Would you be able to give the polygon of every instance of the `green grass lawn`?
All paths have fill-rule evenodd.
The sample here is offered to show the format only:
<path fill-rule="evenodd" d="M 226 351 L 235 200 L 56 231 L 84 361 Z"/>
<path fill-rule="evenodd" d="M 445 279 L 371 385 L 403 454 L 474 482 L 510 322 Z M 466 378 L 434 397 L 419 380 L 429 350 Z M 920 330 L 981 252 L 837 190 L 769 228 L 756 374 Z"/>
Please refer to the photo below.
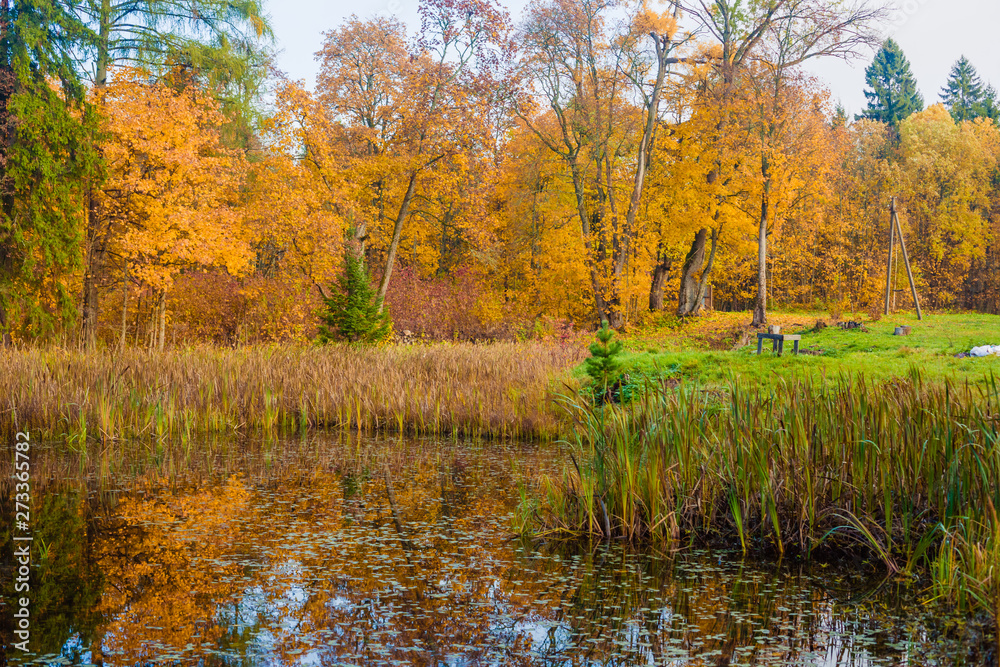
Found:
<path fill-rule="evenodd" d="M 666 377 L 697 382 L 708 386 L 724 384 L 734 375 L 768 385 L 780 380 L 825 375 L 832 378 L 840 374 L 861 374 L 870 379 L 888 379 L 905 376 L 915 367 L 925 379 L 982 382 L 992 373 L 1000 378 L 1000 356 L 981 358 L 955 358 L 956 354 L 980 345 L 1000 345 L 1000 316 L 976 314 L 925 314 L 921 322 L 912 314 L 896 314 L 874 322 L 862 318 L 866 330 L 845 330 L 831 325 L 816 332 L 816 320 L 831 321 L 824 313 L 774 313 L 769 320 L 782 327 L 782 333 L 802 335 L 800 349 L 807 354 L 791 355 L 791 342 L 780 357 L 770 352 L 771 342 L 765 341 L 762 355 L 756 355 L 756 331 L 744 328 L 750 319 L 749 313 L 714 313 L 685 322 L 665 318 L 658 324 L 629 332 L 622 337 L 626 347 L 622 358 L 633 382 L 644 377 Z M 893 336 L 894 327 L 909 324 L 913 330 L 909 336 Z"/>

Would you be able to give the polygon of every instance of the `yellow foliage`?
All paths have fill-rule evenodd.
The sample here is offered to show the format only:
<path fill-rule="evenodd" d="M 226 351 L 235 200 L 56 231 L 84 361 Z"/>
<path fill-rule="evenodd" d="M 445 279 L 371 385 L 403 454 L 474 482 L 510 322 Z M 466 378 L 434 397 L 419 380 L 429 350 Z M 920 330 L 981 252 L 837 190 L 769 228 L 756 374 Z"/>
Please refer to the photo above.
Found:
<path fill-rule="evenodd" d="M 119 68 L 111 71 L 108 88 L 97 92 L 107 138 L 103 150 L 108 176 L 98 195 L 99 212 L 117 229 L 113 242 L 117 252 L 127 260 L 132 278 L 159 291 L 168 290 L 177 271 L 194 266 L 220 266 L 236 276 L 247 270 L 251 251 L 241 231 L 238 191 L 247 167 L 241 153 L 223 146 L 219 132 L 225 121 L 214 101 L 192 84 L 179 90 L 149 80 L 149 74 L 137 69 Z"/>

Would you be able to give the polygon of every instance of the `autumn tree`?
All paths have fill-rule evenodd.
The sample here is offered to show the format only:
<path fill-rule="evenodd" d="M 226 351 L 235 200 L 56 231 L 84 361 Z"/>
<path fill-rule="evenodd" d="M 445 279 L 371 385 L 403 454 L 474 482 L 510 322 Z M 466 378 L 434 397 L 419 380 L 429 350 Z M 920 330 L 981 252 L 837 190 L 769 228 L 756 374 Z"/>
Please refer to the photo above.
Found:
<path fill-rule="evenodd" d="M 496 194 L 503 218 L 496 242 L 497 267 L 493 274 L 518 311 L 537 319 L 547 316 L 587 322 L 593 317 L 593 293 L 587 261 L 583 253 L 573 185 L 562 160 L 554 153 L 528 128 L 521 125 L 514 129 L 506 145 Z M 549 112 L 537 121 L 555 126 L 554 116 Z"/>
<path fill-rule="evenodd" d="M 85 0 L 80 7 L 80 13 L 96 37 L 92 44 L 93 84 L 99 90 L 107 85 L 109 69 L 116 64 L 144 68 L 152 74 L 164 74 L 179 67 L 189 67 L 204 73 L 212 89 L 233 102 L 246 102 L 244 91 L 247 80 L 260 75 L 262 63 L 260 40 L 270 37 L 271 31 L 259 0 L 194 0 L 190 2 L 179 0 Z M 86 230 L 86 270 L 84 274 L 82 336 L 85 344 L 93 345 L 99 312 L 100 289 L 106 278 L 106 266 L 114 221 L 101 217 L 92 202 L 88 210 Z"/>
<path fill-rule="evenodd" d="M 820 185 L 826 190 L 820 214 L 794 225 L 787 225 L 774 249 L 772 289 L 775 295 L 787 302 L 828 304 L 834 313 L 839 309 L 881 313 L 885 274 L 885 255 L 888 242 L 888 229 L 885 204 L 891 196 L 899 194 L 902 173 L 898 163 L 886 158 L 892 153 L 893 131 L 885 124 L 864 119 L 853 122 L 849 127 L 833 124 L 823 141 L 824 179 Z"/>
<path fill-rule="evenodd" d="M 388 18 L 363 22 L 354 17 L 328 35 L 321 52 L 316 104 L 298 93 L 297 108 L 311 111 L 297 114 L 304 159 L 329 194 L 329 206 L 353 228 L 358 250 L 382 261 L 378 295 L 384 299 L 415 200 L 444 172 L 467 169 L 474 154 L 495 140 L 491 124 L 501 85 L 499 74 L 511 46 L 506 34 L 508 20 L 505 13 L 488 0 L 430 0 L 420 5 L 421 31 L 414 49 L 407 45 L 402 25 Z M 371 242 L 373 234 L 379 241 L 377 249 Z"/>
<path fill-rule="evenodd" d="M 109 87 L 95 91 L 107 112 L 105 130 L 109 140 L 102 146 L 108 177 L 96 197 L 94 208 L 108 224 L 108 252 L 122 263 L 125 278 L 153 291 L 156 306 L 150 336 L 152 346 L 162 348 L 165 341 L 166 304 L 165 295 L 178 271 L 195 266 L 221 266 L 234 275 L 246 270 L 250 250 L 241 230 L 237 193 L 246 168 L 242 153 L 223 145 L 220 132 L 225 120 L 214 100 L 193 85 L 177 90 L 163 83 L 150 83 L 146 71 L 126 68 L 113 70 Z M 125 326 L 124 304 L 121 325 Z"/>
<path fill-rule="evenodd" d="M 691 9 L 694 16 L 718 40 L 721 53 L 718 66 L 723 89 L 736 85 L 748 85 L 756 90 L 758 115 L 756 121 L 761 149 L 757 157 L 761 182 L 758 237 L 758 290 L 752 325 L 761 327 L 766 321 L 767 269 L 767 240 L 772 218 L 773 167 L 779 156 L 775 151 L 784 113 L 781 100 L 796 67 L 807 61 L 821 57 L 853 58 L 875 42 L 875 28 L 885 15 L 885 10 L 877 4 L 865 2 L 849 5 L 822 0 L 780 0 L 742 8 L 738 1 L 716 0 L 709 6 L 701 5 Z"/>
<path fill-rule="evenodd" d="M 721 127 L 720 107 L 697 99 L 696 92 L 706 72 L 705 67 L 691 68 L 683 80 L 671 87 L 670 118 L 660 122 L 655 155 L 651 156 L 647 203 L 648 244 L 645 250 L 653 260 L 648 300 L 649 310 L 656 311 L 664 309 L 664 293 L 669 271 L 679 268 L 678 303 L 677 313 L 681 316 L 696 314 L 700 308 L 715 261 L 723 226 L 732 221 L 733 201 L 743 196 L 740 186 L 733 182 L 731 167 L 736 155 L 745 152 L 744 136 L 734 132 L 718 132 Z"/>
<path fill-rule="evenodd" d="M 698 314 L 701 310 L 709 279 L 715 267 L 725 227 L 733 233 L 745 227 L 745 201 L 749 194 L 744 156 L 752 149 L 753 138 L 748 129 L 753 125 L 744 117 L 752 107 L 744 100 L 738 104 L 734 95 L 739 89 L 719 84 L 716 70 L 707 64 L 710 58 L 705 58 L 706 63 L 689 69 L 688 75 L 676 94 L 677 100 L 673 103 L 674 122 L 661 131 L 660 145 L 652 167 L 655 189 L 651 199 L 659 225 L 656 257 L 650 289 L 650 308 L 663 307 L 662 285 L 666 272 L 666 261 L 680 267 L 676 315 L 681 317 Z"/>
<path fill-rule="evenodd" d="M 624 325 L 623 282 L 638 234 L 637 223 L 651 153 L 663 111 L 661 101 L 670 66 L 677 64 L 677 7 L 659 13 L 645 4 L 628 6 L 613 0 L 586 0 L 582 2 L 552 0 L 530 4 L 521 37 L 525 51 L 520 70 L 529 87 L 528 96 L 517 112 L 523 123 L 564 163 L 572 178 L 575 202 L 595 306 L 595 321 L 607 321 L 614 329 Z M 539 104 L 555 119 L 555 126 L 546 126 Z M 619 8 L 628 10 L 624 21 L 614 15 Z"/>
<path fill-rule="evenodd" d="M 951 307 L 958 302 L 964 278 L 976 262 L 983 259 L 988 247 L 995 239 L 991 223 L 996 170 L 1000 162 L 1000 133 L 995 124 L 985 119 L 956 122 L 944 107 L 939 104 L 911 116 L 900 125 L 905 210 L 903 216 L 909 228 L 907 242 L 913 253 L 926 298 L 932 306 Z"/>

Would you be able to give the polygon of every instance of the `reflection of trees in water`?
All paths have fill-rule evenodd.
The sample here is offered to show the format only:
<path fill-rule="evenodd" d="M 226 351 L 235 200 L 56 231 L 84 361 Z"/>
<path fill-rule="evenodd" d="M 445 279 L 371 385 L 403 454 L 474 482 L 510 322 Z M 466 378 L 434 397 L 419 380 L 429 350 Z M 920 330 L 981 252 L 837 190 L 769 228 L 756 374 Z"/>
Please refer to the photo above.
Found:
<path fill-rule="evenodd" d="M 66 646 L 68 658 L 78 657 L 87 650 L 100 618 L 95 611 L 104 582 L 102 574 L 92 561 L 91 547 L 95 534 L 95 522 L 87 520 L 94 512 L 88 508 L 86 493 L 68 491 L 58 494 L 41 495 L 32 508 L 31 517 L 32 536 L 31 549 L 33 566 L 29 581 L 30 589 L 27 593 L 15 591 L 14 560 L 9 560 L 14 552 L 13 524 L 5 520 L 0 523 L 0 551 L 3 555 L 0 579 L 0 598 L 6 604 L 0 604 L 0 644 L 8 648 L 14 641 L 13 612 L 11 602 L 27 594 L 31 602 L 30 649 L 42 653 L 60 653 Z M 15 506 L 12 498 L 0 492 L 0 505 L 5 513 Z M 77 640 L 67 646 L 67 638 L 77 635 Z"/>
<path fill-rule="evenodd" d="M 680 665 L 775 664 L 826 651 L 835 635 L 848 637 L 835 647 L 845 665 L 856 655 L 849 638 L 867 620 L 889 626 L 897 622 L 880 601 L 836 605 L 850 593 L 828 593 L 803 572 L 727 565 L 707 556 L 645 557 L 607 546 L 536 544 L 510 537 L 508 518 L 517 481 L 495 452 L 399 442 L 386 455 L 338 459 L 337 466 L 299 460 L 288 483 L 252 483 L 240 478 L 202 489 L 164 489 L 123 497 L 114 507 L 62 494 L 44 502 L 37 530 L 50 546 L 48 560 L 40 565 L 41 587 L 35 601 L 43 652 L 76 642 L 111 664 L 136 664 L 175 655 L 181 663 L 195 655 L 205 664 L 294 663 L 307 652 L 320 664 L 402 662 L 431 665 L 461 654 L 464 661 L 500 664 L 640 664 L 673 656 Z M 876 636 L 868 652 L 892 657 L 888 644 L 907 638 L 905 627 Z"/>
<path fill-rule="evenodd" d="M 227 631 L 215 618 L 227 607 L 233 605 L 243 587 L 241 565 L 232 558 L 239 531 L 237 520 L 247 509 L 250 493 L 243 480 L 232 478 L 223 485 L 209 490 L 174 493 L 167 492 L 150 498 L 128 497 L 121 500 L 116 511 L 117 526 L 111 535 L 96 545 L 94 556 L 107 581 L 97 610 L 106 621 L 99 626 L 103 654 L 114 657 L 113 662 L 133 664 L 155 659 L 164 653 L 190 646 L 216 648 Z"/>

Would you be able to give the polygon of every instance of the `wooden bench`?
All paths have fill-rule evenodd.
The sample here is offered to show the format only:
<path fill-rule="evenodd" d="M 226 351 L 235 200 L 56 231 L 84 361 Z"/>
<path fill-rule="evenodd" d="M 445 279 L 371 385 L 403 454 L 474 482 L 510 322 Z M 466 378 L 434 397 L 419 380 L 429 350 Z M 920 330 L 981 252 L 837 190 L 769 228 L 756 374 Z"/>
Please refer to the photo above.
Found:
<path fill-rule="evenodd" d="M 757 354 L 761 354 L 763 341 L 764 339 L 768 339 L 772 340 L 772 352 L 777 352 L 780 356 L 783 351 L 783 346 L 785 341 L 793 341 L 793 354 L 797 355 L 799 347 L 800 335 L 784 334 L 758 333 L 757 336 L 758 339 Z"/>

